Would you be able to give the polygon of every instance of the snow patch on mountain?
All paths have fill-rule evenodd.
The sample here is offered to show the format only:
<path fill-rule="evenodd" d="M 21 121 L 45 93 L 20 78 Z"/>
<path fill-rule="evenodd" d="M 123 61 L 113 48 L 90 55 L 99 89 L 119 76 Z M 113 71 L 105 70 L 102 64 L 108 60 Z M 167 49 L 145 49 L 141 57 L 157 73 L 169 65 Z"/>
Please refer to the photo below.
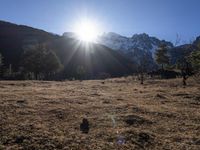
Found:
<path fill-rule="evenodd" d="M 107 33 L 105 33 L 99 37 L 97 42 L 115 50 L 118 50 L 123 51 L 126 53 L 129 51 L 134 51 L 135 49 L 139 49 L 143 51 L 150 52 L 153 54 L 154 54 L 157 48 L 162 44 L 166 44 L 169 48 L 173 47 L 173 44 L 169 42 L 167 42 L 163 40 L 162 41 L 154 37 L 150 37 L 149 35 L 144 33 L 142 34 L 136 34 L 131 37 L 128 37 L 122 36 L 118 34 L 111 32 Z"/>
<path fill-rule="evenodd" d="M 133 63 L 140 64 L 144 61 L 144 58 L 148 63 L 148 68 L 151 69 L 155 68 L 157 66 L 155 62 L 155 52 L 161 44 L 165 44 L 168 48 L 172 48 L 173 46 L 173 44 L 169 42 L 162 40 L 157 39 L 159 38 L 149 36 L 149 35 L 144 33 L 142 34 L 135 34 L 131 37 L 127 37 L 111 32 L 109 33 L 105 33 L 99 37 L 97 42 L 106 46 L 114 50 L 120 51 L 122 53 L 126 55 L 129 59 L 133 61 Z"/>
<path fill-rule="evenodd" d="M 169 42 L 162 40 L 157 39 L 159 38 L 149 36 L 149 35 L 144 33 L 142 34 L 135 34 L 131 37 L 127 37 L 117 34 L 118 33 L 108 32 L 110 33 L 105 33 L 98 37 L 96 42 L 100 44 L 104 45 L 114 50 L 116 50 L 125 55 L 131 60 L 135 63 L 141 63 L 143 59 L 147 59 L 150 66 L 149 68 L 154 68 L 152 67 L 156 66 L 155 59 L 155 52 L 161 44 L 163 44 L 167 45 L 168 48 L 172 48 L 173 46 L 174 45 L 170 42 Z M 74 34 L 72 33 L 66 33 L 62 35 L 65 36 L 70 37 L 74 37 Z"/>

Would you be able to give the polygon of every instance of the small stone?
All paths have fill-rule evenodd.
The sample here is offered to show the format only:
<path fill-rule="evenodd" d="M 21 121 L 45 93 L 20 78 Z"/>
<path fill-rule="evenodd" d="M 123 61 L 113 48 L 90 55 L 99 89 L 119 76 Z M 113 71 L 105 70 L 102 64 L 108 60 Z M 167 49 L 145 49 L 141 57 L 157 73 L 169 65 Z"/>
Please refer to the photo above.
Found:
<path fill-rule="evenodd" d="M 17 144 L 23 143 L 23 142 L 25 138 L 24 136 L 17 136 L 15 140 L 15 143 L 19 143 Z"/>
<path fill-rule="evenodd" d="M 83 118 L 82 123 L 80 125 L 80 131 L 83 131 L 81 132 L 87 134 L 89 131 L 89 121 L 85 118 Z"/>

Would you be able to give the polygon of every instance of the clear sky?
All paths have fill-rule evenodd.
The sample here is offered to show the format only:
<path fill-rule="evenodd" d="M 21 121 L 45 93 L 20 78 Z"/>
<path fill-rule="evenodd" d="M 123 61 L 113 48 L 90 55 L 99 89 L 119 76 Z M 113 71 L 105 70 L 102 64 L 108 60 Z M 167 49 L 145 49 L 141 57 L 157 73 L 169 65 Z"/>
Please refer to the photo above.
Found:
<path fill-rule="evenodd" d="M 0 0 L 0 20 L 3 20 L 19 24 L 23 24 L 46 30 L 47 31 L 59 34 L 68 31 L 72 31 L 76 21 L 86 17 L 97 22 L 104 32 L 115 32 L 125 36 L 131 36 L 136 33 L 146 33 L 159 38 L 174 42 L 177 34 L 182 38 L 182 42 L 188 42 L 200 35 L 200 0 Z"/>

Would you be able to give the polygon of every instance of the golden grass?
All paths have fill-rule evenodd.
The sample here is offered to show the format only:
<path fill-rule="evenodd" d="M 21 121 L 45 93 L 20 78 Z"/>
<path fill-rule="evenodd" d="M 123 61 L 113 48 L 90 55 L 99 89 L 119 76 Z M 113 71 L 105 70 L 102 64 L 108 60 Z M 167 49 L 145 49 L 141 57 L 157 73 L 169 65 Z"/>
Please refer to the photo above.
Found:
<path fill-rule="evenodd" d="M 144 85 L 141 85 L 130 77 L 126 78 L 112 79 L 105 80 L 77 81 L 54 82 L 38 81 L 0 81 L 0 149 L 71 149 L 78 149 L 82 150 L 89 149 L 104 150 L 117 149 L 121 150 L 130 149 L 163 149 L 167 150 L 176 149 L 187 149 L 196 150 L 200 149 L 200 85 L 192 80 L 188 81 L 189 85 L 184 88 L 181 84 L 181 79 L 167 80 L 151 80 L 145 81 Z M 88 134 L 82 134 L 79 128 L 83 118 L 88 118 L 90 125 L 90 130 Z"/>

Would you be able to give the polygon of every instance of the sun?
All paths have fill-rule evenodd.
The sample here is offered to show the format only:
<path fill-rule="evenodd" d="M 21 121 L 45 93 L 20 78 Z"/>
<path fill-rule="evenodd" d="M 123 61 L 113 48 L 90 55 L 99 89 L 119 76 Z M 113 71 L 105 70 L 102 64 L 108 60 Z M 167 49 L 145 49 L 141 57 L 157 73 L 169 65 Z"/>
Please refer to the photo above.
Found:
<path fill-rule="evenodd" d="M 80 21 L 80 22 L 76 24 L 75 28 L 75 32 L 79 40 L 87 42 L 95 42 L 99 34 L 99 30 L 96 23 L 93 22 L 88 20 L 84 20 Z"/>

